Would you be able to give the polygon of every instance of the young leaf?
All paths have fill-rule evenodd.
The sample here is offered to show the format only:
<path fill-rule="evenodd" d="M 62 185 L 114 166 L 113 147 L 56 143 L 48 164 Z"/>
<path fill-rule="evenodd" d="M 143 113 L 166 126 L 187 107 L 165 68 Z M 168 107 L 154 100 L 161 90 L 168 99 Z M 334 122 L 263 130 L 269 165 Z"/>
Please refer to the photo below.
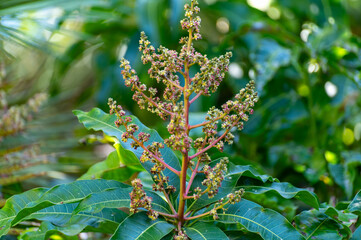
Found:
<path fill-rule="evenodd" d="M 126 166 L 124 166 L 120 168 L 120 162 L 117 151 L 112 151 L 105 160 L 95 164 L 89 168 L 87 172 L 80 177 L 79 180 L 92 179 L 96 178 L 100 178 L 106 173 L 113 170 L 121 169 L 121 174 L 119 179 L 119 176 L 116 180 L 123 182 L 129 179 L 135 171 L 131 169 Z"/>
<path fill-rule="evenodd" d="M 90 112 L 85 112 L 78 110 L 74 110 L 73 113 L 78 117 L 79 121 L 84 124 L 87 129 L 99 130 L 103 131 L 106 135 L 117 137 L 121 141 L 121 136 L 124 132 L 124 127 L 117 128 L 114 123 L 116 116 L 104 113 L 103 111 L 97 108 L 93 108 Z M 147 143 L 149 144 L 153 142 L 159 142 L 163 143 L 163 140 L 156 131 L 148 128 L 137 119 L 136 117 L 132 116 L 132 122 L 139 126 L 139 131 L 136 133 L 143 132 L 150 133 L 151 137 Z M 165 146 L 164 148 L 160 150 L 165 162 L 175 169 L 180 170 L 179 160 L 171 149 Z M 131 147 L 131 141 L 121 143 L 127 155 L 135 156 L 139 159 L 143 152 L 143 148 L 139 148 L 136 150 Z M 173 196 L 178 196 L 179 186 L 179 179 L 177 175 L 168 169 L 164 169 L 164 174 L 169 177 L 169 184 L 174 186 L 176 188 L 176 192 Z M 143 167 L 149 172 L 154 163 L 146 162 L 142 163 Z"/>
<path fill-rule="evenodd" d="M 216 221 L 222 222 L 228 224 L 240 223 L 246 229 L 251 232 L 257 233 L 265 239 L 270 240 L 278 240 L 282 239 L 293 240 L 304 240 L 303 236 L 279 213 L 269 209 L 264 209 L 259 205 L 253 202 L 243 199 L 240 202 L 233 205 L 228 205 L 227 209 L 223 212 L 218 213 L 219 219 Z M 208 217 L 202 220 L 204 221 L 213 221 L 213 218 Z"/>
<path fill-rule="evenodd" d="M 228 240 L 228 238 L 224 232 L 220 229 L 214 225 L 202 222 L 197 222 L 197 223 L 188 227 L 185 227 L 186 233 L 187 236 L 192 240 Z"/>
<path fill-rule="evenodd" d="M 132 240 L 158 240 L 165 236 L 174 229 L 174 226 L 161 219 L 152 220 L 147 216 L 145 212 L 140 212 L 130 216 L 123 221 L 118 227 L 118 228 L 111 238 L 111 240 L 125 240 L 123 239 Z"/>

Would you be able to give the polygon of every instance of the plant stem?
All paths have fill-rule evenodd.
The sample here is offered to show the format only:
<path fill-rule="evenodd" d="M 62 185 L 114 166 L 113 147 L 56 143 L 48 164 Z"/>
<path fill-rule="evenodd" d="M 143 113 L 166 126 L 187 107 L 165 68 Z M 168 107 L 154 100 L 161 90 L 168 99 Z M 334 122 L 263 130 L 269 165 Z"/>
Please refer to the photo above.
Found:
<path fill-rule="evenodd" d="M 187 190 L 186 188 L 186 193 L 184 194 L 188 195 L 190 188 L 197 173 L 200 162 L 200 159 L 198 159 L 198 161 L 193 171 L 190 179 L 188 183 Z"/>
<path fill-rule="evenodd" d="M 164 189 L 163 192 L 163 193 L 165 196 L 169 206 L 170 206 L 171 209 L 174 214 L 178 214 L 177 213 L 171 201 L 170 200 L 169 196 L 168 195 Z"/>
<path fill-rule="evenodd" d="M 157 211 L 158 214 L 166 217 L 172 218 L 176 218 L 179 216 L 176 214 L 172 214 L 174 215 L 165 213 L 162 212 L 159 212 Z"/>
<path fill-rule="evenodd" d="M 185 198 L 186 194 L 185 195 L 186 187 L 186 181 L 188 165 L 189 158 L 188 151 L 183 151 L 182 156 L 183 154 L 182 163 L 182 167 L 180 175 L 180 196 L 178 214 L 178 228 L 180 228 L 184 223 L 185 218 L 184 217 L 185 206 L 186 200 Z M 188 91 L 190 82 L 188 81 L 190 80 L 189 73 L 188 61 L 186 61 L 184 65 L 185 73 L 184 75 L 185 79 L 185 83 L 183 88 L 184 106 L 185 133 L 186 133 L 187 138 L 189 135 L 189 93 Z M 189 35 L 188 39 L 187 52 L 191 51 L 190 50 L 191 45 L 192 41 L 192 29 L 189 29 Z M 192 1 L 191 8 L 193 11 L 193 3 Z M 192 21 L 192 18 L 190 18 L 190 21 Z"/>

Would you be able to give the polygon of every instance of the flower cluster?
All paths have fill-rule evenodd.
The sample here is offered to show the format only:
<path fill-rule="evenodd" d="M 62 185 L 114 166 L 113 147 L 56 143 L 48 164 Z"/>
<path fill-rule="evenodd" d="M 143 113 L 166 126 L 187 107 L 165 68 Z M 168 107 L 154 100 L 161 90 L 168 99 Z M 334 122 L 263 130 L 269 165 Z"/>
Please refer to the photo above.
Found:
<path fill-rule="evenodd" d="M 135 100 L 138 104 L 141 109 L 145 109 L 145 108 L 149 111 L 158 115 L 163 119 L 172 114 L 172 104 L 168 102 L 161 101 L 159 97 L 155 96 L 157 92 L 157 90 L 153 88 L 148 88 L 149 95 L 147 95 L 147 89 L 146 85 L 141 83 L 134 69 L 131 69 L 128 61 L 122 58 L 120 67 L 125 68 L 121 72 L 125 81 L 125 85 L 132 88 L 132 91 L 134 91 L 133 100 Z"/>
<path fill-rule="evenodd" d="M 147 214 L 150 218 L 154 220 L 157 219 L 159 214 L 156 211 L 152 210 L 152 198 L 146 195 L 145 191 L 143 190 L 143 186 L 141 183 L 140 179 L 134 179 L 132 182 L 133 189 L 131 193 L 130 194 L 131 200 L 130 207 L 130 211 L 131 213 L 135 213 L 139 211 L 138 209 L 141 208 L 148 210 Z"/>
<path fill-rule="evenodd" d="M 243 89 L 235 96 L 235 100 L 230 100 L 222 105 L 222 109 L 218 109 L 213 107 L 209 110 L 204 123 L 195 126 L 202 126 L 205 137 L 197 138 L 194 142 L 194 148 L 196 149 L 201 149 L 205 146 L 216 147 L 218 150 L 223 151 L 224 143 L 233 144 L 234 135 L 231 132 L 235 126 L 238 130 L 243 130 L 244 122 L 248 121 L 250 114 L 253 114 L 253 109 L 254 105 L 258 100 L 257 92 L 254 91 L 254 81 L 250 81 L 246 86 L 247 87 Z M 219 137 L 217 137 L 219 123 L 221 123 L 221 129 L 225 132 Z M 201 150 L 198 151 L 202 152 Z"/>
<path fill-rule="evenodd" d="M 200 72 L 195 75 L 192 79 L 193 87 L 195 93 L 201 93 L 208 96 L 212 93 L 216 91 L 218 87 L 223 80 L 225 76 L 225 72 L 227 72 L 231 57 L 233 53 L 229 52 L 224 55 L 208 60 L 205 56 L 201 65 Z"/>
<path fill-rule="evenodd" d="M 182 230 L 178 231 L 177 237 L 176 235 L 174 238 L 174 240 L 188 240 L 188 238 L 186 234 L 186 231 L 185 230 Z"/>
<path fill-rule="evenodd" d="M 227 170 L 227 166 L 229 161 L 228 158 L 223 158 L 212 168 L 208 165 L 204 165 L 203 171 L 205 175 L 205 180 L 203 180 L 202 185 L 206 186 L 207 187 L 206 191 L 208 194 L 208 198 L 213 198 L 218 192 L 218 190 L 221 186 L 225 174 Z"/>
<path fill-rule="evenodd" d="M 110 114 L 114 114 L 118 117 L 114 124 L 118 127 L 123 126 L 125 130 L 121 138 L 123 142 L 127 142 L 129 138 L 133 139 L 131 146 L 135 149 L 141 146 L 144 150 L 139 160 L 143 163 L 149 161 L 150 161 L 154 164 L 150 170 L 151 174 L 153 174 L 153 182 L 154 180 L 153 189 L 155 191 L 161 191 L 174 192 L 175 190 L 174 186 L 168 184 L 169 180 L 169 177 L 163 175 L 162 171 L 166 168 L 160 150 L 164 148 L 164 144 L 159 142 L 153 142 L 145 147 L 147 141 L 148 142 L 150 138 L 150 134 L 145 132 L 140 132 L 136 135 L 140 127 L 132 122 L 132 118 L 128 116 L 125 118 L 125 112 L 120 105 L 117 105 L 113 99 L 109 98 L 108 100 L 108 104 L 110 108 Z"/>
<path fill-rule="evenodd" d="M 240 201 L 241 201 L 241 197 L 242 197 L 244 193 L 244 189 L 240 189 L 238 190 L 233 193 L 231 193 L 227 195 L 228 201 L 230 204 L 234 204 Z"/>
<path fill-rule="evenodd" d="M 200 30 L 201 18 L 198 16 L 193 16 L 196 14 L 200 12 L 200 7 L 199 9 L 197 0 L 191 0 L 191 5 L 187 4 L 185 4 L 184 8 L 185 12 L 185 16 L 186 18 L 181 20 L 181 24 L 182 28 L 187 30 L 191 33 L 193 33 L 193 35 L 191 35 L 192 39 L 196 40 L 201 39 Z M 189 38 L 183 38 L 182 37 L 181 42 L 188 42 Z"/>
<path fill-rule="evenodd" d="M 178 226 L 176 239 L 188 239 L 182 228 L 185 221 L 208 215 L 218 218 L 217 210 L 224 209 L 226 204 L 234 204 L 240 201 L 244 190 L 242 189 L 230 194 L 215 203 L 210 211 L 196 216 L 191 207 L 186 207 L 187 199 L 192 199 L 194 204 L 203 195 L 207 194 L 208 198 L 212 198 L 218 193 L 227 172 L 228 158 L 223 158 L 213 167 L 209 166 L 211 159 L 207 151 L 214 147 L 223 152 L 225 143 L 232 144 L 234 140 L 233 129 L 242 130 L 245 123 L 253 112 L 254 105 L 258 100 L 253 80 L 233 98 L 218 108 L 214 107 L 210 108 L 204 121 L 198 124 L 190 125 L 189 114 L 190 105 L 201 96 L 208 96 L 216 91 L 225 77 L 232 55 L 229 51 L 224 55 L 210 59 L 195 50 L 192 42 L 201 38 L 200 29 L 201 18 L 195 15 L 200 12 L 197 0 L 191 0 L 191 4 L 185 4 L 185 18 L 181 22 L 182 28 L 188 31 L 188 36 L 179 40 L 182 45 L 179 52 L 160 46 L 156 49 L 150 42 L 144 32 L 140 33 L 139 50 L 142 54 L 142 62 L 150 66 L 148 72 L 149 76 L 157 82 L 166 85 L 163 92 L 141 83 L 135 71 L 126 59 L 121 60 L 122 75 L 126 86 L 130 87 L 134 93 L 133 98 L 142 109 L 146 109 L 169 121 L 167 128 L 170 135 L 164 142 L 150 142 L 151 137 L 149 133 L 143 132 L 133 119 L 125 115 L 125 111 L 113 100 L 109 100 L 110 113 L 117 116 L 116 125 L 123 128 L 122 140 L 125 142 L 132 138 L 132 148 L 140 148 L 144 150 L 140 158 L 141 163 L 149 161 L 152 163 L 150 170 L 154 183 L 153 190 L 163 192 L 173 214 L 151 211 L 151 199 L 147 197 L 138 178 L 133 181 L 133 185 L 131 209 L 134 213 L 139 207 L 147 209 L 152 218 L 159 214 L 165 217 L 173 223 Z M 161 154 L 162 149 L 168 147 L 182 154 L 182 170 L 175 169 L 167 164 L 167 160 Z M 179 198 L 175 201 L 169 193 L 176 190 L 173 186 L 169 185 L 169 177 L 164 173 L 167 168 L 178 176 L 180 180 Z M 191 188 L 192 184 L 198 173 L 204 173 L 203 190 L 199 187 Z M 202 128 L 202 135 L 195 139 L 190 138 L 190 131 L 196 128 Z M 198 64 L 200 71 L 191 78 L 190 74 L 190 68 Z M 191 171 L 191 175 L 188 179 L 187 171 Z M 173 206 L 173 202 L 177 202 L 177 207 Z M 189 154 L 194 151 L 193 155 Z"/>

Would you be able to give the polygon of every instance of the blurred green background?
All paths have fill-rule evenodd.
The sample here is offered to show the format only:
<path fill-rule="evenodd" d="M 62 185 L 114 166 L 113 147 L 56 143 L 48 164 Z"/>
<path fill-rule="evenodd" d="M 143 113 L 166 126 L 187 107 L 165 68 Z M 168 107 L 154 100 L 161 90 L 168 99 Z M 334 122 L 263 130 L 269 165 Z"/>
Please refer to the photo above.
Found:
<path fill-rule="evenodd" d="M 233 51 L 229 73 L 217 93 L 210 97 L 202 97 L 192 108 L 191 121 L 198 121 L 212 105 L 219 106 L 236 93 L 250 80 L 255 80 L 260 98 L 253 115 L 243 131 L 237 134 L 235 144 L 224 150 L 234 163 L 254 165 L 259 170 L 299 187 L 311 188 L 317 193 L 321 201 L 331 202 L 349 200 L 361 187 L 361 95 L 361 0 L 307 0 L 299 1 L 277 0 L 252 0 L 242 1 L 200 0 L 203 40 L 196 42 L 194 47 L 211 57 Z M 113 149 L 98 132 L 91 136 L 77 121 L 71 110 L 76 109 L 88 110 L 96 106 L 108 112 L 106 103 L 109 96 L 115 99 L 132 114 L 138 116 L 144 124 L 157 130 L 161 135 L 166 136 L 165 123 L 148 112 L 140 110 L 131 98 L 132 92 L 124 86 L 120 73 L 119 60 L 124 55 L 139 73 L 141 79 L 149 85 L 154 84 L 147 76 L 147 67 L 141 64 L 138 46 L 140 31 L 145 31 L 155 47 L 160 45 L 179 50 L 178 39 L 186 34 L 180 29 L 179 21 L 183 18 L 183 0 L 0 0 L 0 199 L 6 199 L 12 195 L 37 186 L 50 186 L 60 183 L 73 181 L 83 174 L 92 165 L 104 159 Z M 281 199 L 263 197 L 258 199 L 263 205 L 278 209 L 285 214 L 294 214 L 291 202 L 280 205 Z M 41 101 L 36 97 L 38 93 L 46 93 L 47 100 Z M 34 102 L 43 102 L 39 109 L 33 108 Z"/>

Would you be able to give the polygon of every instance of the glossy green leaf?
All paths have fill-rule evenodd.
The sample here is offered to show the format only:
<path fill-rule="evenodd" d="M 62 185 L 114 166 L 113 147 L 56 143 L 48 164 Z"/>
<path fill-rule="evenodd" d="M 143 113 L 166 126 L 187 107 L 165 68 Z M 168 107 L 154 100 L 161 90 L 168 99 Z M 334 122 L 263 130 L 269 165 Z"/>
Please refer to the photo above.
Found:
<path fill-rule="evenodd" d="M 259 173 L 256 169 L 249 165 L 235 165 L 231 163 L 230 163 L 228 175 L 235 174 L 239 174 L 240 176 L 244 176 L 252 178 L 264 182 L 262 183 L 271 182 L 278 182 L 279 180 L 268 175 L 262 174 Z"/>
<path fill-rule="evenodd" d="M 335 220 L 341 223 L 346 226 L 350 227 L 353 223 L 357 221 L 358 216 L 355 214 L 351 213 L 347 210 L 339 210 L 334 207 L 330 206 L 328 206 L 320 210 L 319 208 L 319 210 Z"/>
<path fill-rule="evenodd" d="M 80 202 L 75 212 L 76 213 L 85 211 L 86 212 L 98 212 L 105 208 L 120 208 L 124 207 L 129 208 L 130 204 L 130 195 L 129 195 L 132 190 L 131 188 L 127 189 L 119 188 L 114 189 L 109 189 L 109 190 L 93 194 L 87 198 Z M 157 194 L 153 192 L 149 191 L 145 191 L 147 195 L 152 198 L 152 209 L 163 212 L 167 213 L 171 213 L 168 204 Z"/>
<path fill-rule="evenodd" d="M 352 238 L 351 236 L 350 240 L 357 240 L 361 239 L 361 227 L 358 227 L 353 233 Z"/>
<path fill-rule="evenodd" d="M 255 54 L 251 54 L 250 59 L 254 62 L 257 72 L 257 76 L 256 80 L 259 91 L 262 91 L 267 82 L 273 77 L 277 70 L 281 67 L 289 64 L 291 60 L 291 50 L 283 47 L 273 40 L 269 39 L 262 39 L 259 43 L 258 49 Z"/>
<path fill-rule="evenodd" d="M 125 149 L 123 147 L 120 143 L 115 143 L 114 146 L 118 155 L 120 162 L 129 168 L 135 171 L 146 171 L 140 163 L 137 157 L 133 154 L 128 154 L 128 151 Z"/>
<path fill-rule="evenodd" d="M 152 220 L 147 216 L 145 212 L 140 212 L 130 216 L 123 221 L 118 227 L 118 228 L 111 238 L 111 240 L 158 240 L 165 236 L 174 229 L 173 225 L 159 218 L 156 220 Z"/>
<path fill-rule="evenodd" d="M 130 180 L 132 176 L 134 176 L 137 172 L 126 167 L 119 167 L 121 168 L 111 169 L 103 173 L 101 178 L 103 179 L 120 181 L 121 182 L 128 181 Z"/>
<path fill-rule="evenodd" d="M 121 222 L 127 217 L 127 214 L 117 209 L 103 209 L 101 212 L 95 213 L 80 212 L 74 216 L 73 212 L 79 203 L 71 203 L 67 204 L 56 205 L 43 209 L 28 216 L 27 219 L 35 219 L 45 221 L 40 225 L 39 231 L 26 233 L 23 238 L 26 239 L 47 239 L 52 233 L 60 232 L 69 236 L 73 236 L 81 232 L 87 227 L 91 227 L 105 233 L 113 233 Z"/>
<path fill-rule="evenodd" d="M 203 222 L 197 222 L 197 223 L 188 227 L 185 227 L 186 233 L 188 237 L 192 240 L 228 240 L 228 238 L 224 232 L 219 228 L 212 224 L 208 224 Z"/>
<path fill-rule="evenodd" d="M 300 240 L 304 239 L 303 237 L 282 215 L 275 211 L 268 209 L 264 209 L 259 205 L 253 202 L 243 199 L 240 202 L 233 205 L 226 206 L 224 214 L 222 209 L 218 214 L 219 218 L 217 221 L 228 224 L 240 223 L 244 228 L 251 232 L 257 233 L 265 239 L 270 240 L 278 240 L 282 239 L 287 240 Z M 202 220 L 211 221 L 213 220 L 210 216 Z"/>
<path fill-rule="evenodd" d="M 124 166 L 120 167 L 120 162 L 117 151 L 112 151 L 105 160 L 95 164 L 90 167 L 87 172 L 80 177 L 79 180 L 91 179 L 95 179 L 100 178 L 105 174 L 115 170 L 119 173 L 119 175 L 116 180 L 115 178 L 114 180 L 120 181 L 122 182 L 127 180 L 131 177 L 134 172 L 131 168 L 130 170 L 127 166 Z"/>
<path fill-rule="evenodd" d="M 361 191 L 359 191 L 353 199 L 349 205 L 347 209 L 351 212 L 355 212 L 360 215 L 361 213 Z"/>
<path fill-rule="evenodd" d="M 319 208 L 319 202 L 317 196 L 312 192 L 308 190 L 300 188 L 297 188 L 293 186 L 289 183 L 284 183 L 274 182 L 270 184 L 266 184 L 263 186 L 253 186 L 255 185 L 248 186 L 242 185 L 241 188 L 245 189 L 246 192 L 254 194 L 262 194 L 268 192 L 276 193 L 286 199 L 290 199 L 294 198 L 299 200 L 317 209 Z"/>
<path fill-rule="evenodd" d="M 50 239 L 49 237 L 54 234 L 61 233 L 65 234 L 65 236 L 67 236 L 67 232 L 68 233 L 70 233 L 72 237 L 66 238 L 63 240 L 69 240 L 69 238 L 72 239 L 76 240 L 80 239 L 76 236 L 72 234 L 74 233 L 77 234 L 78 230 L 78 226 L 69 226 L 65 228 L 65 232 L 62 227 L 59 227 L 54 225 L 49 222 L 42 222 L 39 228 L 32 231 L 33 230 L 28 230 L 24 233 L 19 236 L 19 239 L 24 240 L 41 240 Z"/>
<path fill-rule="evenodd" d="M 34 189 L 18 195 L 16 195 L 7 200 L 6 204 L 0 211 L 0 236 L 1 236 L 7 233 L 10 227 L 15 225 L 30 215 L 42 209 L 58 204 L 63 204 L 77 202 L 82 200 L 89 195 L 109 189 L 116 188 L 129 187 L 129 186 L 116 181 L 100 180 L 83 180 L 56 186 L 50 189 L 42 188 Z"/>
<path fill-rule="evenodd" d="M 350 236 L 351 233 L 348 227 L 337 221 L 326 214 L 325 213 L 325 209 L 316 210 L 315 209 L 308 211 L 304 211 L 302 212 L 294 218 L 294 221 L 297 229 L 301 232 L 309 239 L 330 240 L 330 239 L 335 240 L 341 240 L 345 238 Z"/>
<path fill-rule="evenodd" d="M 226 231 L 225 233 L 227 236 L 229 240 L 263 240 L 263 238 L 257 234 L 249 232 L 237 231 Z"/>
<path fill-rule="evenodd" d="M 349 200 L 350 199 L 351 199 L 353 194 L 354 188 L 354 182 L 357 175 L 358 174 L 356 168 L 357 166 L 361 165 L 361 154 L 357 152 L 349 151 L 351 152 L 342 152 L 342 156 L 345 160 L 346 161 L 341 164 L 329 164 L 329 169 L 332 176 L 335 181 L 345 192 Z"/>
<path fill-rule="evenodd" d="M 78 117 L 79 121 L 84 124 L 87 129 L 99 130 L 103 131 L 107 135 L 116 137 L 121 141 L 121 136 L 124 132 L 124 127 L 122 126 L 118 128 L 115 126 L 114 122 L 117 116 L 104 113 L 104 112 L 96 107 L 87 113 L 79 110 L 73 110 L 74 114 Z M 131 115 L 132 119 L 132 122 L 139 126 L 139 130 L 136 134 L 140 132 L 148 132 L 151 136 L 149 140 L 145 145 L 150 144 L 153 142 L 163 142 L 163 140 L 156 131 L 148 128 L 143 124 L 135 117 Z M 167 147 L 163 147 L 160 151 L 166 163 L 175 169 L 180 170 L 180 164 L 178 159 L 171 149 Z M 136 150 L 131 147 L 131 141 L 125 142 L 121 142 L 121 144 L 125 150 L 127 154 L 134 155 L 139 159 L 144 149 L 140 148 Z M 169 184 L 175 186 L 177 190 L 174 196 L 178 195 L 179 187 L 179 179 L 177 175 L 171 171 L 165 168 L 164 174 L 169 177 Z M 142 163 L 143 167 L 149 172 L 154 163 L 146 162 Z"/>

